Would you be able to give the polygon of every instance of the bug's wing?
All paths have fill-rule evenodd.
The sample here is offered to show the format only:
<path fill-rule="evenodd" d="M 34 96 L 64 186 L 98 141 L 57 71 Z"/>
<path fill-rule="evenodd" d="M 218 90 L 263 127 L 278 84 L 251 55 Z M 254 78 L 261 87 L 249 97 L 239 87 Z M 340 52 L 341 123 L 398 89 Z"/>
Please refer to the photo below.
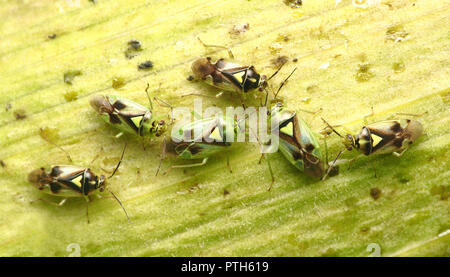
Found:
<path fill-rule="evenodd" d="M 405 137 L 401 135 L 403 131 L 402 122 L 395 120 L 387 120 L 373 123 L 366 126 L 366 127 L 370 132 L 372 143 L 372 153 L 382 154 L 385 153 L 391 153 L 402 149 L 404 145 Z"/>

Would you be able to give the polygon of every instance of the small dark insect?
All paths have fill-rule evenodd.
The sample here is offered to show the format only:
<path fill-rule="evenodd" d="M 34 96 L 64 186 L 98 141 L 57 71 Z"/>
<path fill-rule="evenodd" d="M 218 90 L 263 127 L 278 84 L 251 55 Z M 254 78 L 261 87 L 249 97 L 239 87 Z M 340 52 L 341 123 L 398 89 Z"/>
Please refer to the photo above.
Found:
<path fill-rule="evenodd" d="M 193 75 L 189 75 L 187 78 L 188 81 L 193 81 L 194 80 L 194 76 Z"/>
<path fill-rule="evenodd" d="M 47 36 L 49 37 L 47 38 L 52 39 L 54 39 L 58 36 L 56 34 L 52 34 Z"/>
<path fill-rule="evenodd" d="M 132 39 L 134 40 L 130 40 L 128 43 L 130 49 L 131 48 L 135 50 L 141 50 L 142 45 L 140 41 L 136 40 Z"/>
<path fill-rule="evenodd" d="M 288 6 L 292 8 L 298 8 L 302 6 L 302 0 L 284 0 L 284 3 Z"/>
<path fill-rule="evenodd" d="M 21 120 L 26 118 L 27 117 L 26 114 L 25 110 L 21 109 L 16 110 L 14 111 L 14 115 L 17 120 Z"/>
<path fill-rule="evenodd" d="M 3 160 L 0 160 L 0 164 L 2 168 L 3 166 L 3 168 L 7 166 L 6 165 Z"/>
<path fill-rule="evenodd" d="M 73 71 L 68 71 L 64 73 L 64 82 L 70 85 L 72 85 L 72 82 L 75 77 L 82 75 L 82 72 L 79 70 L 71 70 Z"/>
<path fill-rule="evenodd" d="M 377 200 L 381 195 L 381 190 L 377 188 L 371 188 L 370 193 L 370 194 L 374 200 Z"/>
<path fill-rule="evenodd" d="M 133 39 L 127 43 L 128 45 L 128 47 L 125 53 L 126 58 L 131 59 L 138 55 L 143 49 L 142 48 L 142 44 L 140 41 Z"/>
<path fill-rule="evenodd" d="M 225 196 L 229 195 L 231 193 L 226 189 L 224 189 L 223 194 Z"/>
<path fill-rule="evenodd" d="M 298 58 L 295 58 L 291 61 L 296 62 L 298 61 Z"/>
<path fill-rule="evenodd" d="M 139 64 L 138 67 L 139 70 L 147 70 L 153 68 L 153 63 L 150 61 L 146 61 L 146 62 Z"/>

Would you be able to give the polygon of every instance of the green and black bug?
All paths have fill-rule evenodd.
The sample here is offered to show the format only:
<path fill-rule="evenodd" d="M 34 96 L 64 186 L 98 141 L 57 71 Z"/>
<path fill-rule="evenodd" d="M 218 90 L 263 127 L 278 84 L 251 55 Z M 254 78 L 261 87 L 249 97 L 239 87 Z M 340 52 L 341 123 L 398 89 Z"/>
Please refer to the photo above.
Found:
<path fill-rule="evenodd" d="M 286 159 L 298 169 L 308 175 L 314 177 L 322 177 L 324 173 L 324 165 L 323 156 L 316 135 L 302 118 L 294 111 L 283 108 L 282 103 L 278 103 L 271 111 L 271 116 L 278 123 L 280 144 L 279 145 L 279 149 Z"/>
<path fill-rule="evenodd" d="M 340 152 L 338 156 L 346 150 L 351 151 L 352 149 L 356 149 L 364 155 L 383 154 L 392 153 L 399 157 L 408 149 L 410 145 L 418 139 L 423 133 L 423 127 L 420 121 L 408 119 L 399 119 L 395 120 L 386 120 L 364 125 L 359 133 L 355 135 L 349 133 L 344 136 L 338 132 L 329 124 L 324 120 L 323 120 L 333 132 L 343 139 L 343 143 L 346 148 Z"/>
<path fill-rule="evenodd" d="M 40 168 L 32 171 L 28 176 L 28 181 L 41 191 L 45 193 L 64 198 L 58 205 L 60 206 L 64 204 L 67 198 L 74 197 L 84 197 L 89 204 L 90 200 L 90 196 L 97 193 L 107 190 L 112 195 L 122 208 L 129 221 L 129 217 L 122 203 L 119 199 L 107 186 L 107 180 L 113 177 L 117 171 L 123 159 L 126 147 L 125 144 L 121 157 L 112 174 L 107 178 L 103 175 L 98 176 L 88 168 L 74 165 L 57 165 L 51 167 L 50 171 L 46 171 L 45 168 Z M 87 205 L 86 215 L 88 216 L 88 207 Z M 44 199 L 38 199 L 44 201 Z"/>
<path fill-rule="evenodd" d="M 268 81 L 274 77 L 279 71 L 281 67 L 272 74 L 269 78 L 265 75 L 262 75 L 258 73 L 254 66 L 250 65 L 244 65 L 240 63 L 227 60 L 222 58 L 214 62 L 209 56 L 205 58 L 200 58 L 194 61 L 191 66 L 192 71 L 195 78 L 224 91 L 246 93 L 256 90 L 263 92 L 268 86 Z M 199 41 L 206 47 L 214 47 L 227 49 L 231 60 L 235 59 L 232 53 L 227 47 L 214 45 L 206 45 L 198 38 Z M 266 98 L 268 93 L 266 90 Z"/>
<path fill-rule="evenodd" d="M 402 119 L 398 120 L 386 120 L 373 123 L 363 126 L 359 133 L 355 135 L 349 134 L 343 136 L 339 133 L 330 125 L 326 123 L 335 133 L 343 139 L 343 143 L 348 151 L 355 149 L 359 150 L 362 154 L 366 155 L 392 153 L 397 156 L 401 156 L 413 142 L 417 140 L 423 133 L 423 127 L 420 121 L 408 119 Z"/>
<path fill-rule="evenodd" d="M 261 75 L 255 70 L 254 66 L 243 65 L 227 61 L 222 58 L 213 63 L 210 57 L 205 58 L 198 58 L 192 65 L 192 70 L 195 77 L 207 83 L 208 84 L 226 91 L 235 91 L 247 93 L 252 90 L 256 90 L 263 91 L 267 86 L 267 79 L 266 75 Z"/>
<path fill-rule="evenodd" d="M 168 169 L 201 166 L 205 164 L 210 156 L 226 150 L 231 146 L 233 141 L 227 141 L 228 137 L 236 137 L 238 128 L 235 124 L 236 120 L 225 117 L 217 116 L 209 118 L 194 121 L 179 128 L 180 129 L 172 130 L 172 140 L 169 145 L 169 150 L 182 159 L 193 160 L 203 160 L 199 163 L 183 165 L 173 165 Z M 228 133 L 232 131 L 232 135 Z"/>
<path fill-rule="evenodd" d="M 150 107 L 148 108 L 126 98 L 110 95 L 96 95 L 91 98 L 90 104 L 98 113 L 104 121 L 114 126 L 123 132 L 131 133 L 143 137 L 160 137 L 166 130 L 166 123 L 163 117 L 157 117 L 152 113 L 153 107 L 152 102 L 147 91 L 149 86 L 147 85 L 146 91 L 150 105 Z"/>
<path fill-rule="evenodd" d="M 274 139 L 274 135 L 278 135 L 278 151 L 297 169 L 307 175 L 316 178 L 320 178 L 324 176 L 328 158 L 324 160 L 323 153 L 317 138 L 317 134 L 313 132 L 305 121 L 294 111 L 284 108 L 282 103 L 278 102 L 270 111 L 271 122 L 275 122 L 275 126 L 272 126 L 272 133 L 268 142 L 264 143 L 264 147 L 272 147 L 272 143 Z M 272 178 L 272 184 L 274 183 L 273 173 L 269 162 L 269 168 Z M 272 185 L 268 189 L 271 189 Z"/>

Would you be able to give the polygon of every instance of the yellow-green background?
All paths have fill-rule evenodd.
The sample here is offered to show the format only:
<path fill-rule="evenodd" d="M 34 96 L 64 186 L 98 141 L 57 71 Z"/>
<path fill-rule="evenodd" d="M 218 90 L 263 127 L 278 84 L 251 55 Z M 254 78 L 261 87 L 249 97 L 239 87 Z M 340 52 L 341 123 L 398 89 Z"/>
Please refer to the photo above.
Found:
<path fill-rule="evenodd" d="M 178 0 L 154 1 L 98 0 L 96 5 L 88 1 L 17 1 L 1 0 L 0 7 L 0 157 L 7 167 L 0 168 L 0 256 L 66 256 L 69 243 L 79 243 L 82 256 L 367 256 L 367 245 L 379 243 L 382 256 L 449 256 L 450 235 L 449 184 L 449 20 L 450 2 L 441 0 L 382 0 L 379 6 L 366 9 L 355 8 L 350 0 L 304 1 L 300 9 L 291 9 L 280 0 Z M 278 153 L 271 156 L 276 182 L 271 192 L 265 191 L 271 180 L 265 164 L 258 165 L 259 154 L 257 144 L 236 145 L 229 153 L 233 174 L 226 169 L 226 155 L 215 156 L 202 168 L 170 171 L 169 175 L 154 177 L 160 155 L 161 139 L 148 144 L 144 152 L 140 140 L 128 135 L 116 138 L 117 131 L 102 122 L 88 104 L 89 96 L 99 93 L 122 95 L 145 105 L 147 100 L 143 90 L 148 82 L 152 93 L 175 105 L 192 107 L 193 97 L 180 98 L 181 94 L 196 93 L 215 95 L 218 91 L 205 85 L 187 81 L 192 61 L 207 53 L 195 37 L 201 37 L 205 42 L 229 46 L 238 60 L 254 65 L 261 73 L 270 74 L 275 70 L 272 59 L 286 55 L 290 61 L 272 81 L 274 88 L 294 67 L 298 68 L 281 93 L 287 105 L 296 110 L 317 131 L 324 127 L 320 117 L 298 111 L 323 109 L 320 114 L 333 124 L 343 124 L 354 132 L 358 131 L 373 106 L 376 115 L 368 121 L 383 119 L 396 112 L 426 114 L 420 118 L 426 133 L 400 158 L 390 155 L 359 158 L 348 171 L 344 164 L 339 175 L 322 182 L 303 176 Z M 86 223 L 84 199 L 71 199 L 62 207 L 55 207 L 42 202 L 29 203 L 43 196 L 25 179 L 28 173 L 37 167 L 68 163 L 63 152 L 43 141 L 38 128 L 46 128 L 47 135 L 69 152 L 76 164 L 88 166 L 97 153 L 102 154 L 90 167 L 96 172 L 113 169 L 125 141 L 130 141 L 121 169 L 109 183 L 128 209 L 133 223 L 127 223 L 120 207 L 110 199 L 93 201 L 90 206 L 90 224 Z M 144 50 L 131 61 L 124 56 L 127 42 L 133 38 L 142 41 Z M 202 97 L 204 107 L 214 104 L 223 107 L 240 104 L 228 94 L 217 98 Z M 63 83 L 63 74 L 70 70 L 79 70 L 83 73 L 70 85 Z M 228 34 L 234 25 L 245 23 L 251 27 L 248 31 L 235 37 Z M 137 71 L 137 64 L 149 59 L 155 64 L 151 71 Z M 126 85 L 118 90 L 111 88 L 114 77 L 124 78 Z M 335 135 L 329 142 L 333 154 L 342 148 Z M 208 55 L 217 58 L 226 56 L 226 51 L 209 50 Z M 357 78 L 360 64 L 369 64 L 369 71 Z M 171 157 L 162 164 L 164 169 L 175 163 L 184 163 Z M 13 114 L 18 110 L 25 110 L 26 118 L 18 121 Z M 377 201 L 369 195 L 373 187 L 382 191 Z M 167 109 L 156 105 L 155 112 L 168 114 Z M 404 39 L 396 42 L 388 38 L 390 34 Z M 346 154 L 345 158 L 354 157 L 355 152 Z M 58 35 L 54 40 L 47 37 L 54 33 Z M 46 195 L 47 200 L 58 200 Z"/>

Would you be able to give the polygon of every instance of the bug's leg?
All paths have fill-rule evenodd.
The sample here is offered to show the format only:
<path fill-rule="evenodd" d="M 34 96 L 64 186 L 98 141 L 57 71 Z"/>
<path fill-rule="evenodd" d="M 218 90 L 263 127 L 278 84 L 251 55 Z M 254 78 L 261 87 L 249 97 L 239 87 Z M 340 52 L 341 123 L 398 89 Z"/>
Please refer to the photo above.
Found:
<path fill-rule="evenodd" d="M 87 224 L 91 223 L 90 222 L 89 217 L 89 204 L 88 203 L 90 202 L 87 202 L 86 205 L 86 212 Z"/>
<path fill-rule="evenodd" d="M 350 170 L 353 164 L 357 159 L 359 156 L 358 156 L 356 157 L 355 157 L 349 160 L 348 163 L 348 170 Z"/>
<path fill-rule="evenodd" d="M 258 162 L 258 164 L 261 164 L 262 159 L 264 158 L 264 154 L 261 154 L 261 156 Z"/>
<path fill-rule="evenodd" d="M 208 157 L 205 158 L 201 161 L 203 162 L 190 164 L 182 165 L 173 165 L 169 167 L 169 169 L 162 175 L 165 175 L 171 170 L 174 168 L 185 168 L 196 167 L 205 165 L 208 159 Z"/>
<path fill-rule="evenodd" d="M 150 109 L 152 112 L 153 108 L 153 104 L 151 100 L 151 96 L 150 98 L 148 91 L 149 87 L 149 83 L 147 83 L 147 86 L 145 90 L 149 103 Z"/>
<path fill-rule="evenodd" d="M 391 114 L 388 118 L 388 119 L 392 119 L 397 117 L 399 115 L 407 116 L 420 117 L 426 114 L 428 114 L 428 111 L 426 111 L 424 112 L 419 114 L 405 113 L 397 113 Z"/>
<path fill-rule="evenodd" d="M 268 165 L 269 170 L 271 177 L 271 183 L 268 189 L 266 190 L 270 191 L 272 189 L 273 185 L 275 182 L 275 180 L 273 172 L 269 159 L 269 157 L 265 157 L 266 160 Z M 263 156 L 265 156 L 264 153 Z"/>
<path fill-rule="evenodd" d="M 115 134 L 115 138 L 119 138 L 125 133 L 121 132 L 116 135 Z"/>
<path fill-rule="evenodd" d="M 288 80 L 293 74 L 296 70 L 298 68 L 294 68 L 294 69 L 288 76 L 280 85 L 276 93 L 274 93 L 274 99 L 277 99 L 278 94 L 286 83 L 287 83 Z"/>
<path fill-rule="evenodd" d="M 341 150 L 336 157 L 331 165 L 328 164 L 328 168 L 326 173 L 322 178 L 322 180 L 325 180 L 330 173 L 337 165 L 336 163 L 339 157 L 346 149 L 342 150 Z"/>
<path fill-rule="evenodd" d="M 394 155 L 397 157 L 401 157 L 408 149 L 408 147 L 407 147 L 399 153 L 397 152 L 393 152 L 393 156 Z"/>
<path fill-rule="evenodd" d="M 89 203 L 90 201 L 89 196 L 86 195 L 85 197 L 86 201 L 86 215 L 88 225 L 90 223 L 89 216 Z"/>
<path fill-rule="evenodd" d="M 37 201 L 41 201 L 48 204 L 56 206 L 60 206 L 59 207 L 64 205 L 67 200 L 67 198 L 62 199 L 59 203 L 56 203 L 43 198 L 41 198 L 34 200 L 30 201 L 31 204 Z"/>
<path fill-rule="evenodd" d="M 185 94 L 181 95 L 181 97 L 192 96 L 199 96 L 206 97 L 215 98 L 220 94 L 219 92 L 216 96 L 206 95 L 208 94 L 192 93 L 187 93 L 189 94 Z"/>
<path fill-rule="evenodd" d="M 202 45 L 206 48 L 211 48 L 211 47 L 215 48 L 219 48 L 227 50 L 228 54 L 231 59 L 234 59 L 234 56 L 232 52 L 228 47 L 217 45 L 211 45 L 205 44 L 198 36 L 197 38 Z"/>
<path fill-rule="evenodd" d="M 374 177 L 377 178 L 378 178 L 377 174 L 376 167 L 372 167 L 372 168 L 374 171 Z"/>
<path fill-rule="evenodd" d="M 161 157 L 160 162 L 157 170 L 155 176 L 157 176 L 160 170 L 162 163 L 165 158 L 166 148 L 166 139 L 164 135 L 163 142 Z"/>
<path fill-rule="evenodd" d="M 233 174 L 230 164 L 229 157 L 227 154 L 226 158 L 227 156 L 227 166 L 231 174 L 232 172 Z"/>

